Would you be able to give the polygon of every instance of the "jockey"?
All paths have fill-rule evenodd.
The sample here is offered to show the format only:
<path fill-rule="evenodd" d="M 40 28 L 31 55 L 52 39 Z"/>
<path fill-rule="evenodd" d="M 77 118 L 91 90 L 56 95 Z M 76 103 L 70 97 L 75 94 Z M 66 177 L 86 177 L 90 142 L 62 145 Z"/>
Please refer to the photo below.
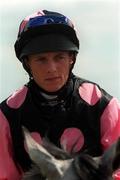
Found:
<path fill-rule="evenodd" d="M 21 179 L 23 173 L 29 169 L 32 163 L 30 158 L 24 145 L 24 139 L 22 131 L 22 126 L 26 127 L 37 142 L 42 143 L 42 138 L 47 136 L 51 142 L 71 154 L 82 152 L 85 152 L 93 156 L 99 156 L 120 137 L 120 104 L 117 99 L 109 94 L 96 83 L 74 75 L 72 71 L 79 51 L 79 41 L 73 24 L 70 19 L 60 13 L 43 10 L 26 17 L 21 23 L 20 25 L 17 39 L 15 43 L 15 52 L 17 57 L 29 75 L 29 82 L 19 89 L 14 92 L 0 104 L 0 179 L 5 180 L 17 180 Z M 113 176 L 118 178 L 118 174 Z"/>

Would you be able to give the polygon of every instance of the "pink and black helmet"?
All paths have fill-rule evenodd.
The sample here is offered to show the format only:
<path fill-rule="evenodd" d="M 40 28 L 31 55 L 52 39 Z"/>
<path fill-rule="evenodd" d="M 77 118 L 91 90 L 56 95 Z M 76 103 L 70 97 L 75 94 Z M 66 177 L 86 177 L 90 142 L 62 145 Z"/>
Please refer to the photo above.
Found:
<path fill-rule="evenodd" d="M 45 10 L 41 11 L 39 11 L 27 17 L 21 22 L 17 39 L 15 43 L 15 52 L 18 59 L 22 62 L 25 56 L 32 54 L 43 52 L 52 51 L 72 51 L 76 53 L 77 54 L 79 50 L 79 41 L 78 39 L 72 23 L 67 17 L 59 13 Z"/>

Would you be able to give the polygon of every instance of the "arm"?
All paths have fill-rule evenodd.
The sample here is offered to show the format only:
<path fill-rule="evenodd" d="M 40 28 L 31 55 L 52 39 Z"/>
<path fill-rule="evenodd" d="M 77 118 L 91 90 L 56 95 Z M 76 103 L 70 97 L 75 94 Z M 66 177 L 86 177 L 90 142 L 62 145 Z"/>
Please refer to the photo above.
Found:
<path fill-rule="evenodd" d="M 118 137 L 120 137 L 120 105 L 118 101 L 116 100 L 118 99 L 112 98 L 108 105 L 104 111 L 101 117 L 101 143 L 103 147 L 103 150 L 106 150 L 113 142 L 117 140 Z"/>
<path fill-rule="evenodd" d="M 19 180 L 21 179 L 21 175 L 20 168 L 18 171 L 18 169 L 14 161 L 13 155 L 14 157 L 12 146 L 12 141 L 11 137 L 10 130 L 8 122 L 5 117 L 3 113 L 2 112 L 1 110 L 0 112 L 0 179 L 3 180 Z"/>
<path fill-rule="evenodd" d="M 113 142 L 117 140 L 118 137 L 120 137 L 120 104 L 116 98 L 112 98 L 105 109 L 102 115 L 100 121 L 101 119 L 101 142 L 103 150 L 106 150 Z M 103 93 L 101 89 L 102 88 L 97 88 L 99 87 L 91 83 L 84 83 L 80 86 L 79 91 L 80 95 L 82 99 L 92 106 L 93 105 L 94 105 L 99 101 L 102 96 L 102 92 L 103 94 L 104 96 L 104 90 Z M 117 169 L 119 170 L 115 172 L 113 176 L 114 176 L 115 180 L 120 180 L 120 169 Z"/>
<path fill-rule="evenodd" d="M 119 136 L 120 138 L 120 105 L 118 101 L 116 100 L 118 99 L 113 98 L 109 103 L 105 110 L 104 111 L 101 117 L 101 143 L 103 147 L 103 150 L 106 150 Z M 113 176 L 115 180 L 120 180 L 120 169 L 118 169 L 114 174 Z"/>
<path fill-rule="evenodd" d="M 106 108 L 105 108 L 100 120 L 101 121 L 101 125 L 100 130 L 101 128 L 101 142 L 103 149 L 104 150 L 108 148 L 119 136 L 120 138 L 120 104 L 116 98 L 112 98 L 108 104 Z M 92 106 L 95 105 L 101 98 L 103 94 L 104 97 L 104 90 L 102 93 L 102 90 L 95 85 L 91 83 L 84 83 L 80 86 L 79 91 L 80 95 L 82 99 L 90 105 Z M 107 97 L 105 97 L 106 99 L 106 101 L 108 101 Z"/>

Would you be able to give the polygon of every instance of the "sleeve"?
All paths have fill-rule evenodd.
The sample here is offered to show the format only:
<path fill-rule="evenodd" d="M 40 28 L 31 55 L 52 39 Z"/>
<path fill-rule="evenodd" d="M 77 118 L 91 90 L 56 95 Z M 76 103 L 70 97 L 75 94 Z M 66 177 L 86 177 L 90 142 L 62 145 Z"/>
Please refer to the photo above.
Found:
<path fill-rule="evenodd" d="M 9 125 L 7 120 L 1 110 L 0 111 L 0 180 L 20 180 L 21 178 L 22 172 L 19 168 L 19 171 L 14 161 L 13 155 L 12 144 L 12 139 L 11 137 Z"/>
<path fill-rule="evenodd" d="M 105 109 L 101 117 L 101 143 L 103 147 L 103 150 L 107 149 L 110 145 L 118 139 L 119 136 L 120 138 L 120 104 L 116 98 L 112 98 L 111 100 Z"/>
<path fill-rule="evenodd" d="M 101 117 L 101 143 L 103 147 L 103 150 L 105 150 L 111 145 L 112 145 L 113 142 L 118 139 L 119 136 L 120 138 L 120 104 L 116 98 L 112 98 L 108 105 L 105 109 Z M 120 169 L 118 169 L 114 174 L 113 176 L 114 180 L 120 180 Z"/>
<path fill-rule="evenodd" d="M 108 94 L 102 89 L 96 85 L 91 83 L 86 83 L 85 81 L 79 88 L 79 93 L 81 98 L 91 106 L 95 105 L 99 100 L 101 100 L 103 95 L 106 96 L 106 101 L 109 101 L 108 104 L 104 110 L 101 117 L 100 121 L 101 125 L 100 130 L 101 128 L 101 142 L 103 149 L 104 150 L 108 148 L 113 142 L 117 140 L 118 137 L 120 137 L 120 104 L 116 98 L 110 98 L 110 102 L 109 99 L 107 96 Z"/>

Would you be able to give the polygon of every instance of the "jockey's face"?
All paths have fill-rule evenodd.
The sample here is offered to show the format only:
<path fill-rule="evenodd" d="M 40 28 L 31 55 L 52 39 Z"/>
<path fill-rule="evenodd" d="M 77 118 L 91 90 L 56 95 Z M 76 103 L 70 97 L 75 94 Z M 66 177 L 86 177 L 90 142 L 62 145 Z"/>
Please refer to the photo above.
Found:
<path fill-rule="evenodd" d="M 33 78 L 38 85 L 43 89 L 48 92 L 55 92 L 62 88 L 66 82 L 68 78 L 71 66 L 73 62 L 73 56 L 71 53 L 63 51 L 58 51 L 60 52 L 49 52 L 37 54 L 31 55 L 28 56 L 28 60 L 27 63 L 33 77 Z"/>

